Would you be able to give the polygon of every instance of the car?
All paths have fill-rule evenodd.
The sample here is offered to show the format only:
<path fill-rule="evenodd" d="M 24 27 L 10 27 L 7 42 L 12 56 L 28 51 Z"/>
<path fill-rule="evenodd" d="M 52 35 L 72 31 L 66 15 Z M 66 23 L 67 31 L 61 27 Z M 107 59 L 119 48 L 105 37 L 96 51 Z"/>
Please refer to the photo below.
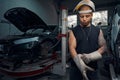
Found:
<path fill-rule="evenodd" d="M 51 66 L 57 62 L 56 58 L 57 56 L 56 54 L 55 56 L 56 47 L 59 42 L 59 41 L 57 38 L 58 32 L 58 28 L 57 26 L 53 27 L 50 28 L 40 17 L 30 10 L 26 8 L 22 7 L 14 7 L 16 8 L 12 8 L 6 11 L 4 15 L 5 19 L 6 19 L 21 31 L 24 34 L 16 35 L 10 35 L 4 38 L 0 39 L 0 72 L 1 72 L 8 75 L 18 77 L 26 77 L 35 75 L 40 74 L 47 71 L 47 70 L 51 68 Z"/>

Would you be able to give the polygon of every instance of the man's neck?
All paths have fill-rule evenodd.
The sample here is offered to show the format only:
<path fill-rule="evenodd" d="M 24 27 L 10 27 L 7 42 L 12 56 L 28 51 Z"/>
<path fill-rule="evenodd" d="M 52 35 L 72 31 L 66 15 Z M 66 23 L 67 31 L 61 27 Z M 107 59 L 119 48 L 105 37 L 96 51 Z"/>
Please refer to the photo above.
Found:
<path fill-rule="evenodd" d="M 90 27 L 91 26 L 90 22 L 89 24 L 85 26 L 81 24 L 79 25 L 82 27 Z"/>

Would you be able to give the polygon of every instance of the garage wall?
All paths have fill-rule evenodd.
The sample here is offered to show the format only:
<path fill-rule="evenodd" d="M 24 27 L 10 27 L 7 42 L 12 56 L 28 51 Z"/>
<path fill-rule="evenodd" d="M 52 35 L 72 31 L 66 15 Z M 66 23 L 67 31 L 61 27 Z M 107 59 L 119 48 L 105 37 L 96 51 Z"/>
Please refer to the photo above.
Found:
<path fill-rule="evenodd" d="M 28 9 L 33 11 L 34 12 L 40 17 L 41 17 L 44 22 L 48 25 L 56 25 L 57 23 L 57 14 L 54 7 L 52 0 L 0 0 L 0 37 L 2 37 L 8 35 L 16 34 L 20 34 L 23 33 L 19 31 L 16 27 L 11 24 L 9 24 L 2 21 L 5 20 L 3 16 L 6 11 L 11 8 L 16 7 L 23 7 L 28 8 Z"/>

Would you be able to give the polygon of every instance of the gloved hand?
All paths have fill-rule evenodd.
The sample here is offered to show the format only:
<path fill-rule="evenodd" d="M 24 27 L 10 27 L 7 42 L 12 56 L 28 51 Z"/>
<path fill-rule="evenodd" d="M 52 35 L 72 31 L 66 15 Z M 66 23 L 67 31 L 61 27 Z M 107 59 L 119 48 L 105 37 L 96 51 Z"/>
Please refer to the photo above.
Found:
<path fill-rule="evenodd" d="M 89 63 L 89 62 L 97 60 L 102 58 L 102 56 L 98 51 L 94 51 L 94 52 L 87 54 L 83 54 L 81 58 L 82 58 L 85 63 Z"/>
<path fill-rule="evenodd" d="M 73 58 L 73 59 L 77 66 L 81 72 L 81 73 L 83 76 L 84 80 L 89 80 L 86 74 L 86 71 L 89 70 L 93 71 L 95 70 L 85 64 L 81 58 L 81 56 L 83 55 L 79 54 L 77 55 Z"/>

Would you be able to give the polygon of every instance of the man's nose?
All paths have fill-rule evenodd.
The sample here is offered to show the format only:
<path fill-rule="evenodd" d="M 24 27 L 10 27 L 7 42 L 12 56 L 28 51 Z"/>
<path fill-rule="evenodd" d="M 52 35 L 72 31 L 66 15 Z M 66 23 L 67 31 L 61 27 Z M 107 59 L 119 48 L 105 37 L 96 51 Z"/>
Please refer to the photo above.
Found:
<path fill-rule="evenodd" d="M 84 16 L 83 19 L 84 20 L 88 19 Z"/>

